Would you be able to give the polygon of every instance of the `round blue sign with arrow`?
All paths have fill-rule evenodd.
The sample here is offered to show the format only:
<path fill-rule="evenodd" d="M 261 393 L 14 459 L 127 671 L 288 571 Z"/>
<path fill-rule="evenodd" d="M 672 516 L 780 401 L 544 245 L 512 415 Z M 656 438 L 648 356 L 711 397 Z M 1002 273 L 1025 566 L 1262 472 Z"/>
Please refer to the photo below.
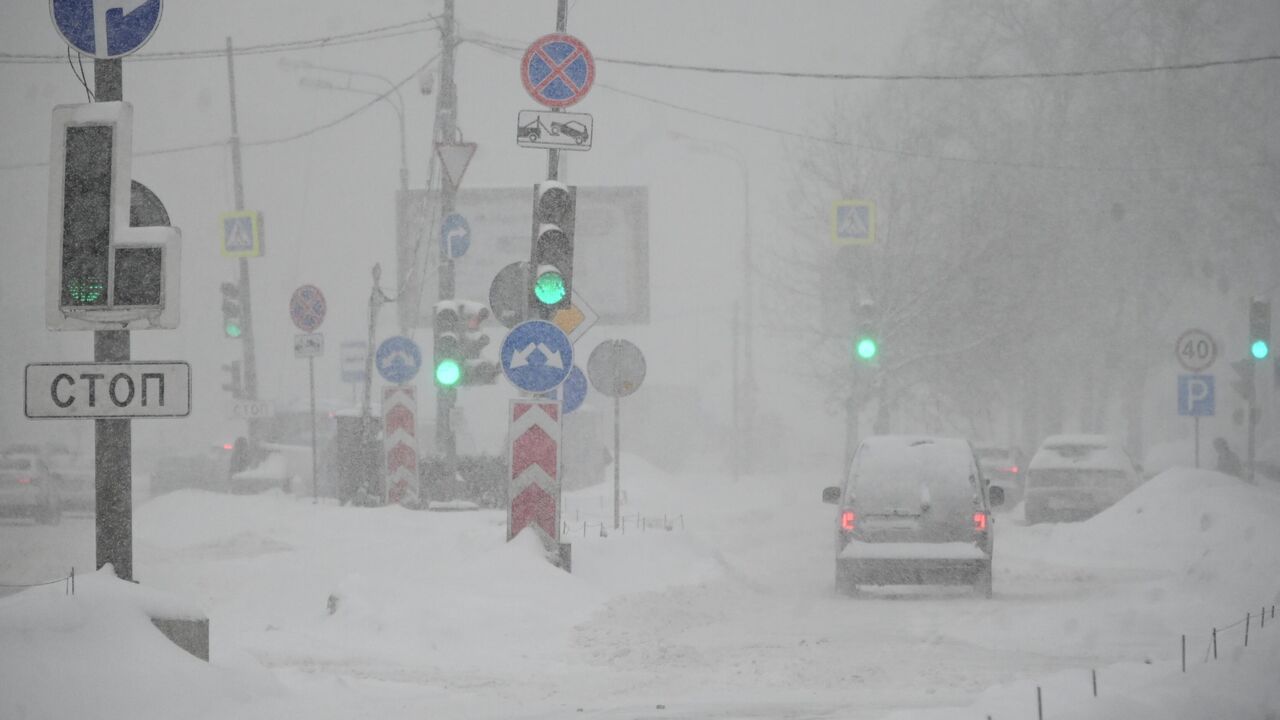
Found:
<path fill-rule="evenodd" d="M 564 382 L 560 387 L 562 412 L 566 414 L 570 413 L 582 406 L 588 392 L 588 380 L 585 373 L 575 364 Z"/>
<path fill-rule="evenodd" d="M 563 383 L 569 375 L 573 365 L 573 347 L 566 334 L 554 324 L 541 320 L 531 320 L 515 326 L 506 337 L 500 351 L 500 360 L 503 372 L 510 382 L 518 388 L 528 392 L 548 392 Z"/>
<path fill-rule="evenodd" d="M 82 54 L 99 59 L 113 59 L 133 53 L 148 41 L 158 26 L 162 8 L 162 0 L 50 0 L 50 12 L 55 27 L 64 40 Z"/>
<path fill-rule="evenodd" d="M 415 342 L 404 336 L 395 336 L 382 341 L 375 354 L 375 365 L 380 375 L 388 382 L 396 384 L 403 384 L 412 380 L 418 372 L 422 363 L 421 351 Z"/>
<path fill-rule="evenodd" d="M 469 248 L 471 239 L 471 230 L 468 222 L 465 217 L 457 213 L 451 213 L 442 219 L 441 228 L 441 242 L 442 252 L 455 259 L 463 256 Z"/>

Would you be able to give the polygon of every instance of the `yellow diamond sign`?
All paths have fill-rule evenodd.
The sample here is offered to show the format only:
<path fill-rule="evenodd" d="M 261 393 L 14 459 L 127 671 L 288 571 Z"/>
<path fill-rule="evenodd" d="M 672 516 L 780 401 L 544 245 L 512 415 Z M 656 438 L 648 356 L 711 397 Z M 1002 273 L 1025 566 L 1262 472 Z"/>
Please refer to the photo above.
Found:
<path fill-rule="evenodd" d="M 575 342 L 592 327 L 599 318 L 597 314 L 575 290 L 572 294 L 572 299 L 569 307 L 561 309 L 550 320 L 565 333 L 571 342 Z"/>

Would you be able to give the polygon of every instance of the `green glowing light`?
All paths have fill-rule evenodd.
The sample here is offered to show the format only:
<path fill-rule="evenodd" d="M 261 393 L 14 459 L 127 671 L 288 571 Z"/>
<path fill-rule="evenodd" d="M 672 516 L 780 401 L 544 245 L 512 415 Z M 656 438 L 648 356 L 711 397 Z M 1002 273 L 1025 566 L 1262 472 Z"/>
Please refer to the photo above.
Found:
<path fill-rule="evenodd" d="M 447 359 L 442 361 L 436 366 L 435 373 L 436 382 L 443 387 L 452 387 L 460 381 L 461 377 L 461 369 L 459 365 L 455 360 Z"/>
<path fill-rule="evenodd" d="M 855 349 L 859 358 L 865 361 L 870 361 L 876 357 L 878 350 L 877 342 L 873 339 L 868 337 L 863 337 L 858 340 Z"/>
<path fill-rule="evenodd" d="M 534 287 L 535 297 L 542 303 L 546 305 L 554 305 L 559 303 L 564 299 L 566 292 L 564 280 L 561 274 L 555 271 L 548 271 L 537 277 Z"/>

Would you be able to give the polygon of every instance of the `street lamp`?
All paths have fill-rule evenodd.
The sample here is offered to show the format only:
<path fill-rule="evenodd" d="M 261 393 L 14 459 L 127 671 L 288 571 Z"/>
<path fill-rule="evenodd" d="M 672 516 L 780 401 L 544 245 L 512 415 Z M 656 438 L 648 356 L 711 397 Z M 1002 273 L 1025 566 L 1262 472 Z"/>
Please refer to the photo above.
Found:
<path fill-rule="evenodd" d="M 751 277 L 752 268 L 751 196 L 749 167 L 741 152 L 733 146 L 723 142 L 696 138 L 668 129 L 668 137 L 684 143 L 693 150 L 700 153 L 720 156 L 736 163 L 741 174 L 741 183 L 743 191 L 742 287 L 743 373 L 740 404 L 740 412 L 743 425 L 741 446 L 744 461 L 749 468 L 751 453 L 754 445 L 753 426 L 756 386 L 755 382 L 753 340 L 753 302 Z"/>
<path fill-rule="evenodd" d="M 282 58 L 280 64 L 284 67 L 332 73 L 346 76 L 346 84 L 339 84 L 321 78 L 303 77 L 298 81 L 301 86 L 327 90 L 344 91 L 374 97 L 386 102 L 396 113 L 399 127 L 400 171 L 400 190 L 407 190 L 409 177 L 407 161 L 404 101 L 396 84 L 386 77 L 373 73 L 319 65 L 305 61 Z M 384 92 L 370 90 L 352 85 L 351 80 L 356 77 L 370 78 L 383 83 L 389 88 Z M 390 100 L 393 93 L 396 101 Z"/>

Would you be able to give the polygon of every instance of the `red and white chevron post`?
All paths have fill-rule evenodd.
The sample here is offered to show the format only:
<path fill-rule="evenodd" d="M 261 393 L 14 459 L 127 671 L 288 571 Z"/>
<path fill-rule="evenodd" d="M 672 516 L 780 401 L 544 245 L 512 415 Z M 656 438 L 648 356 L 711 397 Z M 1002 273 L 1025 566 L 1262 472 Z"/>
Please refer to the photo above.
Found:
<path fill-rule="evenodd" d="M 404 385 L 384 386 L 382 404 L 386 469 L 385 498 L 388 503 L 405 503 L 417 500 L 419 483 L 416 435 L 416 388 Z"/>
<path fill-rule="evenodd" d="M 560 469 L 561 414 L 559 402 L 533 399 L 511 400 L 509 434 L 509 487 L 508 540 L 512 539 L 526 527 L 531 525 L 538 529 L 545 542 L 558 541 L 560 525 L 560 506 L 561 494 Z"/>

